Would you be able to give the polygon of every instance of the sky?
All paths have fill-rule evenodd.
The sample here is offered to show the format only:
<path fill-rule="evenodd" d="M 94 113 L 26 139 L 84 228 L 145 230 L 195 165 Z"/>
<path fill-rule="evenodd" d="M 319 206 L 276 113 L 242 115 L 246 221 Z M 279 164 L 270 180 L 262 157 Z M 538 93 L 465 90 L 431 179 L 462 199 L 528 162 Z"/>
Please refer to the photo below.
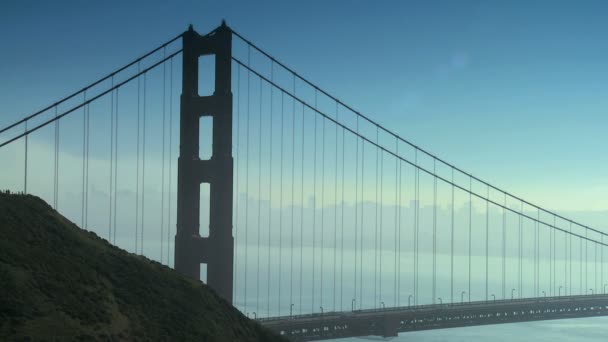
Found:
<path fill-rule="evenodd" d="M 532 4 L 526 1 L 391 1 L 373 4 L 364 1 L 334 2 L 316 2 L 154 1 L 150 2 L 4 1 L 1 6 L 0 36 L 4 46 L 0 62 L 1 124 L 41 107 L 99 77 L 182 31 L 191 23 L 200 32 L 208 32 L 225 18 L 230 26 L 339 98 L 422 147 L 484 179 L 497 184 L 533 201 L 558 210 L 608 210 L 606 171 L 608 164 L 602 153 L 606 140 L 608 102 L 603 95 L 608 49 L 601 42 L 608 27 L 602 17 L 607 5 L 601 1 L 536 1 Z"/>
<path fill-rule="evenodd" d="M 604 84 L 608 76 L 608 47 L 603 44 L 608 27 L 605 16 L 608 5 L 603 1 L 390 1 L 382 2 L 360 1 L 241 1 L 20 1 L 6 0 L 0 4 L 0 128 L 80 88 L 184 31 L 191 23 L 199 33 L 209 32 L 225 19 L 229 26 L 338 98 L 412 142 L 463 169 L 514 194 L 595 227 L 608 227 L 608 159 L 605 155 L 608 104 Z M 61 192 L 60 206 L 68 216 L 80 224 L 80 116 L 67 118 L 63 130 Z M 251 219 L 251 239 L 267 231 L 242 212 L 245 204 L 254 212 L 263 208 L 262 220 L 277 230 L 277 217 L 298 217 L 297 210 L 309 210 L 317 195 L 295 200 L 296 216 L 286 206 L 281 210 L 268 207 L 265 172 L 261 183 L 251 188 L 259 197 L 239 195 L 241 224 Z M 32 178 L 30 186 L 50 198 L 51 140 L 33 137 L 30 144 Z M 91 208 L 106 207 L 108 160 L 106 147 L 93 143 Z M 8 161 L 0 173 L 0 186 L 21 189 L 21 144 L 13 149 L 5 149 L 0 155 Z M 152 153 L 147 161 L 148 178 L 160 177 L 160 129 L 150 127 L 148 145 Z M 160 184 L 147 182 L 149 222 L 168 221 L 161 213 Z M 133 220 L 134 188 L 121 185 L 119 189 L 119 216 L 128 226 Z M 119 157 L 123 183 L 135 184 L 134 146 L 127 145 Z M 104 116 L 110 100 L 106 98 L 92 108 L 92 137 L 107 136 Z M 390 257 L 394 205 L 391 179 L 385 187 L 387 234 L 383 239 Z M 150 84 L 149 95 L 152 124 L 159 124 L 162 95 Z M 121 113 L 135 113 L 135 84 L 121 91 Z M 457 230 L 466 227 L 468 198 L 461 193 L 457 195 Z M 135 117 L 126 115 L 120 138 L 134 135 Z M 239 305 L 255 305 L 241 293 L 257 291 L 253 283 L 239 287 Z M 249 259 L 242 248 L 236 253 L 243 266 L 254 262 L 259 250 L 251 249 Z M 103 227 L 107 219 L 104 212 L 92 211 L 91 226 Z M 499 260 L 493 259 L 492 287 L 500 289 Z M 365 192 L 367 221 L 373 216 L 373 192 Z M 179 78 L 175 78 L 172 109 L 179 112 Z M 485 206 L 474 201 L 476 224 L 483 223 Z M 440 264 L 447 265 L 447 240 L 440 238 Z M 119 234 L 117 244 L 132 250 L 132 236 Z M 448 201 L 440 204 L 440 222 L 448 222 Z M 157 256 L 159 239 L 149 241 L 145 250 Z M 327 220 L 334 220 L 332 204 L 340 202 L 329 194 Z M 149 84 L 161 82 L 163 73 L 158 70 L 148 76 Z M 430 199 L 427 191 L 422 205 L 429 223 Z M 258 177 L 254 142 L 251 177 Z M 404 200 L 404 211 L 412 210 L 411 190 Z M 283 261 L 279 250 L 261 256 Z M 246 51 L 235 45 L 235 54 L 245 62 Z M 233 95 L 244 102 L 247 94 L 240 87 Z M 252 140 L 262 137 L 265 147 L 269 136 L 253 131 Z M 467 254 L 460 240 L 457 253 L 461 257 Z M 352 219 L 353 202 L 347 203 L 347 216 Z M 497 211 L 492 219 L 499 228 L 501 213 Z M 445 297 L 447 282 L 441 279 L 440 289 Z M 395 161 L 386 161 L 389 178 Z M 440 184 L 439 192 L 447 196 L 449 189 Z M 165 234 L 152 226 L 150 234 Z M 254 108 L 252 123 L 259 123 Z M 483 226 L 474 226 L 475 232 L 483 232 Z M 245 246 L 242 234 L 236 244 Z M 456 266 L 462 272 L 466 259 Z M 376 265 L 354 266 L 371 269 Z M 305 123 L 310 135 L 311 121 Z M 266 244 L 276 247 L 276 239 Z M 373 185 L 373 174 L 366 180 Z M 484 297 L 478 290 L 474 298 Z M 174 70 L 179 73 L 179 58 Z M 253 78 L 254 91 L 259 81 Z M 508 222 L 516 228 L 516 219 Z M 603 285 L 594 279 L 596 288 Z"/>

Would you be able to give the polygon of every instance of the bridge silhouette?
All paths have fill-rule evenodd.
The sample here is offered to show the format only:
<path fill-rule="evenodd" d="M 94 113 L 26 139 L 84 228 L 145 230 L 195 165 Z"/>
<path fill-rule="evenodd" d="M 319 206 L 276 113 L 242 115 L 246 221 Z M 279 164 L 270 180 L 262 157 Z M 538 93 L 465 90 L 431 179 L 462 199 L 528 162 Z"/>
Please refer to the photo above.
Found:
<path fill-rule="evenodd" d="M 530 202 L 485 181 L 419 147 L 324 90 L 224 24 L 202 36 L 191 28 L 115 71 L 39 111 L 0 128 L 0 157 L 4 170 L 1 176 L 2 187 L 42 196 L 67 217 L 118 246 L 156 260 L 205 283 L 249 317 L 295 341 L 319 340 L 364 335 L 392 336 L 407 331 L 514 322 L 596 316 L 608 314 L 604 266 L 605 233 Z M 173 86 L 181 80 L 181 98 L 177 102 L 178 88 Z"/>

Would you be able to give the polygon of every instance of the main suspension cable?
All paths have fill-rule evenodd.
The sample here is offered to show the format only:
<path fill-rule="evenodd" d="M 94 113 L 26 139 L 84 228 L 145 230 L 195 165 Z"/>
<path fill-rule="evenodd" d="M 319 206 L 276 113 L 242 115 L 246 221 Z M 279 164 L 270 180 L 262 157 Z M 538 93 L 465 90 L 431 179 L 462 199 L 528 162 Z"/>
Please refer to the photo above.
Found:
<path fill-rule="evenodd" d="M 180 34 L 159 46 L 122 67 L 92 83 L 77 91 L 46 107 L 36 112 L 21 119 L 14 123 L 9 125 L 4 128 L 0 129 L 0 134 L 22 123 L 26 122 L 35 117 L 45 112 L 50 109 L 59 105 L 65 102 L 107 80 L 130 67 L 136 64 L 138 64 L 144 59 L 167 46 L 182 37 L 183 33 Z"/>

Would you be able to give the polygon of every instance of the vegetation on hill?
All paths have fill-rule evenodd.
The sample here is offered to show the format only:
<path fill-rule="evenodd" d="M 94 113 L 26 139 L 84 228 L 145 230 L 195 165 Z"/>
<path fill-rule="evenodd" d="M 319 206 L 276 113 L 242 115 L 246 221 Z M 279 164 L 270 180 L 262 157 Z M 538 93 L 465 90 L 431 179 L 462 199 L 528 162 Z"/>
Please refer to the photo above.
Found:
<path fill-rule="evenodd" d="M 0 193 L 0 340 L 81 340 L 134 341 L 138 340 L 167 341 L 283 341 L 243 315 L 202 283 L 190 280 L 167 267 L 143 257 L 134 255 L 111 245 L 91 232 L 84 231 L 55 211 L 41 199 L 28 195 Z"/>

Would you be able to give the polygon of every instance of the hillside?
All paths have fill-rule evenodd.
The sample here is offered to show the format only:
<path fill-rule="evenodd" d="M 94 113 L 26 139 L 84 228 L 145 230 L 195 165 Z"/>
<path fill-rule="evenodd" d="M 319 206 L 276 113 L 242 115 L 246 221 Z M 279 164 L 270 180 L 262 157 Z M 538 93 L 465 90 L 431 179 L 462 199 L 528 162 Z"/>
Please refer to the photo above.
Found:
<path fill-rule="evenodd" d="M 210 341 L 283 341 L 247 318 L 220 298 L 202 283 L 193 281 L 158 263 L 129 253 L 113 246 L 93 233 L 82 230 L 55 211 L 42 200 L 34 196 L 1 193 L 0 198 L 0 340 L 93 340 Z"/>

